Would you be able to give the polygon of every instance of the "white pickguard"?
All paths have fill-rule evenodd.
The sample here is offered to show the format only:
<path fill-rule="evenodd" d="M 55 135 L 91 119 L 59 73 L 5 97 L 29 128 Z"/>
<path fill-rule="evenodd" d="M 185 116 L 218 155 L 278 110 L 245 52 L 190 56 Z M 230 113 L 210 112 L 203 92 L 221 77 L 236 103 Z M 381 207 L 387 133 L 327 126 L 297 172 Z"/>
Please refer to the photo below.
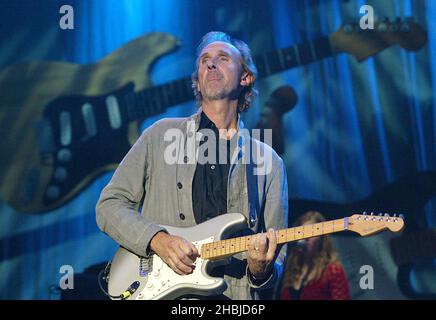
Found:
<path fill-rule="evenodd" d="M 194 264 L 196 266 L 193 273 L 188 275 L 179 275 L 176 273 L 155 254 L 153 257 L 153 266 L 152 271 L 149 275 L 145 286 L 142 290 L 135 298 L 140 300 L 144 299 L 146 300 L 159 299 L 170 296 L 171 293 L 179 289 L 188 289 L 201 290 L 202 286 L 205 290 L 210 290 L 215 285 L 219 284 L 219 279 L 208 276 L 204 269 L 205 267 L 205 261 L 199 257 Z M 213 237 L 199 241 L 193 243 L 197 248 L 199 250 L 202 244 L 208 243 L 214 241 Z"/>

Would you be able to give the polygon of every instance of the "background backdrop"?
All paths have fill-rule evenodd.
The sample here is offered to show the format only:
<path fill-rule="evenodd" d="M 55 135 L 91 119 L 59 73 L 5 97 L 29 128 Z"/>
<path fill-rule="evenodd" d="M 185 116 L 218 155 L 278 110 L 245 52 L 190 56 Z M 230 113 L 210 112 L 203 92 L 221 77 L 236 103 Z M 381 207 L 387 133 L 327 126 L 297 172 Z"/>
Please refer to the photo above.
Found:
<path fill-rule="evenodd" d="M 344 209 L 362 208 L 360 201 L 367 200 L 374 205 L 366 211 L 393 209 L 392 213 L 404 213 L 413 227 L 413 231 L 430 229 L 436 224 L 434 172 L 436 168 L 436 97 L 436 62 L 430 57 L 436 57 L 436 0 L 343 1 L 339 0 L 287 1 L 283 0 L 219 1 L 84 0 L 10 1 L 0 0 L 0 70 L 18 63 L 40 60 L 85 64 L 96 63 L 131 40 L 152 32 L 166 32 L 180 40 L 180 48 L 156 60 L 149 76 L 155 86 L 190 75 L 194 67 L 195 48 L 203 35 L 212 30 L 220 30 L 247 41 L 255 55 L 308 41 L 336 32 L 343 23 L 359 20 L 359 8 L 365 4 L 373 5 L 376 18 L 411 17 L 426 30 L 428 38 L 424 46 L 415 53 L 394 45 L 360 63 L 351 54 L 343 53 L 272 75 L 258 82 L 259 98 L 243 118 L 248 128 L 256 127 L 272 91 L 283 85 L 291 86 L 298 95 L 297 105 L 282 116 L 284 147 L 283 155 L 287 168 L 292 220 L 311 201 L 315 208 L 332 205 L 325 213 L 329 217 L 353 214 Z M 106 172 L 95 180 L 74 199 L 57 209 L 37 214 L 19 212 L 3 200 L 0 205 L 0 299 L 55 299 L 72 297 L 90 297 L 94 295 L 96 265 L 108 261 L 117 249 L 117 245 L 97 228 L 95 221 L 95 205 L 102 189 L 110 179 L 112 172 Z M 334 237 L 351 282 L 353 298 L 408 298 L 397 278 L 398 265 L 393 261 L 389 245 L 392 235 L 382 235 L 370 238 Z M 436 283 L 434 259 L 414 260 L 412 273 L 406 277 L 407 286 L 421 294 L 434 294 Z M 197 110 L 194 101 L 169 107 L 165 113 L 145 119 L 140 126 L 144 129 L 159 118 L 171 116 L 188 116 Z M 56 288 L 62 275 L 60 268 L 64 265 L 71 265 L 76 273 L 74 293 L 62 294 Z M 373 265 L 375 274 L 375 290 L 361 290 L 358 286 L 360 265 Z M 74 8 L 74 30 L 61 30 L 59 9 L 65 3 Z M 11 151 L 1 150 L 1 158 Z M 0 181 L 5 185 L 12 181 Z"/>

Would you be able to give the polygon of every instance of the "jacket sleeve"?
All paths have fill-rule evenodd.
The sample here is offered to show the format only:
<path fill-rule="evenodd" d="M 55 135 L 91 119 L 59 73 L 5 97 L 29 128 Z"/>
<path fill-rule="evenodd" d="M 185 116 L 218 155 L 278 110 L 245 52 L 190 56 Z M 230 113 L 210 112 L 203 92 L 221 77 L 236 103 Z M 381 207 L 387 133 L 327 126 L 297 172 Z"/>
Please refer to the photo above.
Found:
<path fill-rule="evenodd" d="M 270 228 L 274 228 L 275 231 L 282 229 L 288 228 L 288 190 L 286 170 L 283 160 L 279 158 L 278 164 L 275 169 L 271 172 L 272 178 L 266 190 L 266 198 L 264 210 L 264 218 L 266 231 Z M 283 273 L 287 250 L 287 245 L 285 244 L 280 247 L 271 275 L 262 284 L 255 283 L 249 274 L 247 266 L 247 276 L 249 284 L 252 288 L 261 290 L 273 288 L 277 282 L 281 277 Z"/>
<path fill-rule="evenodd" d="M 164 228 L 151 221 L 139 213 L 139 208 L 145 192 L 145 183 L 148 178 L 152 161 L 150 134 L 151 128 L 147 128 L 142 134 L 121 162 L 115 172 L 109 183 L 103 190 L 96 206 L 96 219 L 98 227 L 105 233 L 122 246 L 140 256 L 147 256 L 149 243 L 154 235 L 160 231 L 165 231 Z"/>

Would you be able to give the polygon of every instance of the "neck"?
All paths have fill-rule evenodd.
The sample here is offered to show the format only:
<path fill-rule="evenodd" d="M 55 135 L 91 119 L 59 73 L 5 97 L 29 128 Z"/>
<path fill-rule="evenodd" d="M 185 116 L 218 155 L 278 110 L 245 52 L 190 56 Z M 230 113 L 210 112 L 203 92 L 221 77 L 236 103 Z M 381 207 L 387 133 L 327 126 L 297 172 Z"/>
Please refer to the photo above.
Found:
<path fill-rule="evenodd" d="M 215 100 L 211 101 L 203 100 L 202 106 L 202 110 L 206 115 L 215 125 L 219 129 L 228 130 L 232 129 L 237 130 L 237 101 L 233 100 L 231 101 L 225 100 Z"/>

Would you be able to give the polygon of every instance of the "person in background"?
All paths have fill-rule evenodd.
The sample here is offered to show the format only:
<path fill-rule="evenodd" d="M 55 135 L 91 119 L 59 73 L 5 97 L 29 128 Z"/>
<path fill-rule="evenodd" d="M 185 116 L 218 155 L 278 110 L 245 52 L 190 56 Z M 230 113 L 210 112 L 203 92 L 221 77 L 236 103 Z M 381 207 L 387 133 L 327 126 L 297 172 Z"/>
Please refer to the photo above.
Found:
<path fill-rule="evenodd" d="M 344 269 L 339 260 L 336 252 L 333 247 L 332 241 L 330 235 L 328 235 L 298 241 L 297 245 L 291 249 L 284 275 L 282 287 L 280 295 L 280 300 L 346 300 L 350 299 L 350 291 L 347 276 Z M 297 219 L 296 226 L 319 223 L 326 221 L 320 212 L 310 210 Z"/>

